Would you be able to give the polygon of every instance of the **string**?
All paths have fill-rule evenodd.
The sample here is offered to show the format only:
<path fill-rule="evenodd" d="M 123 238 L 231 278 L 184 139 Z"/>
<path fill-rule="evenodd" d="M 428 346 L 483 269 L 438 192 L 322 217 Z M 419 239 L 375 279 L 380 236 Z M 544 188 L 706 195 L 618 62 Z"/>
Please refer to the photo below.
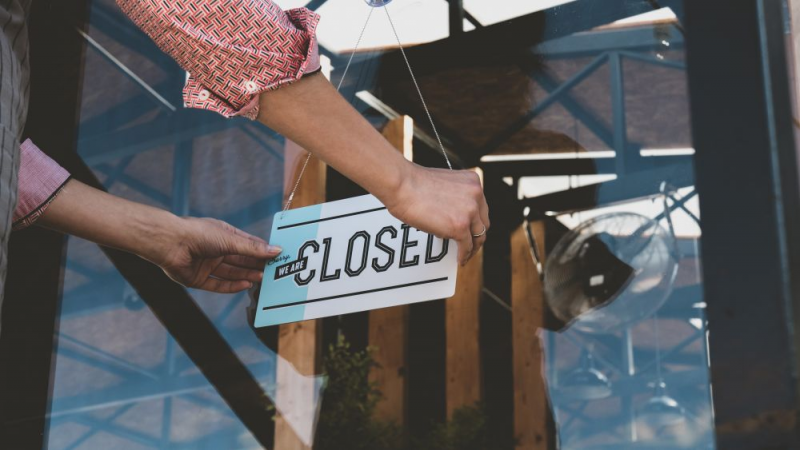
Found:
<path fill-rule="evenodd" d="M 396 38 L 399 47 L 414 84 L 428 119 L 449 169 L 453 170 L 452 166 L 439 134 L 433 120 L 430 112 L 408 59 L 405 51 L 395 27 L 395 26 L 388 9 L 388 5 L 383 7 L 387 15 L 393 32 Z"/>
<path fill-rule="evenodd" d="M 422 93 L 392 19 L 387 6 L 383 6 L 400 50 L 415 87 L 440 149 L 450 170 L 453 170 L 451 162 L 442 142 L 441 138 L 436 127 L 429 109 Z M 339 92 L 361 42 L 374 9 L 370 7 L 370 11 L 345 68 L 337 87 L 337 92 Z M 295 194 L 298 188 L 311 158 L 312 154 L 308 152 L 295 184 L 287 200 L 282 212 L 281 218 L 291 206 Z"/>

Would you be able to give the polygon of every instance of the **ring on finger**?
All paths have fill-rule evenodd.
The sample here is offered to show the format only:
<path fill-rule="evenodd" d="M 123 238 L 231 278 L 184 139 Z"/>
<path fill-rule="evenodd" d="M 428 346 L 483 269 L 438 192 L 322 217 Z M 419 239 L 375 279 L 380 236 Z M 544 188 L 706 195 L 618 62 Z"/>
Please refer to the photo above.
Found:
<path fill-rule="evenodd" d="M 483 225 L 483 230 L 478 234 L 472 234 L 473 238 L 479 238 L 485 235 L 487 231 L 487 229 L 485 225 Z"/>

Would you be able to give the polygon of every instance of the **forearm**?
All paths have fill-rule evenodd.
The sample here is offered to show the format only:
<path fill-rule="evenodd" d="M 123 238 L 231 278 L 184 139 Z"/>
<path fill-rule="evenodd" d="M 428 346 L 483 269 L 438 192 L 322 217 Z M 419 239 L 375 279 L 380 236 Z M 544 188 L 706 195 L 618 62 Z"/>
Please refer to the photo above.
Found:
<path fill-rule="evenodd" d="M 306 77 L 291 85 L 261 95 L 259 121 L 286 136 L 367 190 L 386 203 L 398 189 L 407 172 L 412 166 L 353 108 L 340 96 L 328 80 L 319 74 Z"/>
<path fill-rule="evenodd" d="M 126 200 L 90 187 L 75 180 L 70 180 L 44 213 L 37 223 L 42 226 L 64 233 L 80 237 L 102 245 L 115 248 L 136 254 L 157 264 L 162 261 L 157 261 L 160 250 L 181 239 L 181 219 L 167 211 Z"/>

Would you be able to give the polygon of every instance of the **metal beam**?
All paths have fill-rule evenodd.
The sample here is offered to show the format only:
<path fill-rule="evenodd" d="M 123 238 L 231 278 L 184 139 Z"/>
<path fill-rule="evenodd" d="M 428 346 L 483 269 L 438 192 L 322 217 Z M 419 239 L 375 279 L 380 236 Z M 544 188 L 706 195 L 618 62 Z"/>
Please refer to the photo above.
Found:
<path fill-rule="evenodd" d="M 687 66 L 698 195 L 703 219 L 702 256 L 704 289 L 710 329 L 709 338 L 715 424 L 718 448 L 735 450 L 757 448 L 798 448 L 797 418 L 800 405 L 798 370 L 800 363 L 800 203 L 800 179 L 787 66 L 782 0 L 706 0 L 686 2 Z"/>
<path fill-rule="evenodd" d="M 653 32 L 653 26 L 643 26 L 641 27 L 616 29 L 599 31 L 588 31 L 559 38 L 536 45 L 532 50 L 535 55 L 546 57 L 567 57 L 571 58 L 615 50 L 643 51 L 650 49 L 663 48 L 662 37 L 656 37 Z M 672 49 L 683 47 L 684 39 L 681 33 L 673 29 L 668 29 L 668 40 Z"/>
<path fill-rule="evenodd" d="M 618 52 L 611 52 L 609 55 L 609 62 L 611 78 L 611 98 L 613 118 L 613 133 L 614 149 L 616 152 L 617 174 L 622 177 L 626 172 L 627 160 L 641 157 L 637 150 L 636 155 L 630 155 L 627 137 L 627 127 L 623 68 L 621 56 Z"/>
<path fill-rule="evenodd" d="M 529 207 L 534 214 L 552 211 L 563 213 L 573 211 L 585 210 L 648 198 L 660 195 L 661 182 L 666 181 L 679 188 L 694 185 L 694 171 L 691 165 L 675 164 L 658 169 L 638 172 L 624 176 L 612 181 L 577 188 L 522 200 L 522 205 Z"/>
<path fill-rule="evenodd" d="M 242 126 L 238 119 L 225 119 L 208 112 L 181 110 L 169 117 L 159 117 L 150 122 L 99 136 L 91 136 L 78 140 L 79 152 L 87 163 L 92 166 L 105 162 L 110 162 L 128 156 L 135 155 L 165 145 L 206 135 Z"/>
<path fill-rule="evenodd" d="M 134 72 L 94 39 L 78 27 L 77 32 L 86 40 L 90 47 L 97 51 L 100 55 L 114 66 L 124 75 L 132 81 L 138 86 L 158 105 L 162 107 L 170 113 L 174 113 L 178 108 L 167 100 Z"/>
<path fill-rule="evenodd" d="M 49 417 L 54 418 L 77 415 L 112 407 L 117 407 L 135 403 L 198 392 L 212 390 L 212 386 L 203 374 L 176 376 L 162 379 L 157 382 L 149 381 L 132 380 L 120 385 L 113 385 L 103 389 L 96 390 L 88 394 L 81 394 L 53 399 Z M 271 360 L 247 366 L 253 377 L 261 383 L 274 386 L 275 378 L 275 362 Z M 230 379 L 231 386 L 235 386 L 238 380 Z M 264 410 L 266 416 L 268 411 Z"/>
<path fill-rule="evenodd" d="M 559 99 L 559 103 L 572 115 L 585 126 L 609 148 L 613 148 L 613 137 L 612 133 L 609 129 L 597 115 L 587 109 L 568 92 L 564 92 Z M 560 84 L 553 76 L 545 71 L 534 71 L 528 75 L 541 85 L 551 95 L 559 88 Z"/>
<path fill-rule="evenodd" d="M 463 0 L 448 0 L 449 4 L 449 33 L 450 37 L 455 37 L 464 34 L 464 28 L 463 24 L 465 19 L 465 13 L 463 5 Z"/>
<path fill-rule="evenodd" d="M 608 57 L 605 53 L 597 57 L 578 72 L 563 83 L 542 101 L 535 104 L 533 108 L 523 116 L 515 121 L 503 131 L 492 137 L 479 151 L 479 155 L 486 155 L 493 152 L 511 137 L 518 132 L 527 127 L 534 118 L 554 103 L 559 100 L 562 95 L 580 83 L 592 74 L 603 64 L 607 61 Z"/>

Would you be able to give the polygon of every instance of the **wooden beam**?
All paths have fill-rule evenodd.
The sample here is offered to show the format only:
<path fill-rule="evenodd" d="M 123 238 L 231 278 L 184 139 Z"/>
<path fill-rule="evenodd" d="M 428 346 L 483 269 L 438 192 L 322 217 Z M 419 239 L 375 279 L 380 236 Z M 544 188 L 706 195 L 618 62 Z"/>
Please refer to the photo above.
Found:
<path fill-rule="evenodd" d="M 369 312 L 369 345 L 375 348 L 373 356 L 378 366 L 371 371 L 369 378 L 383 394 L 383 400 L 376 406 L 376 416 L 383 420 L 392 421 L 402 426 L 406 423 L 408 386 L 407 367 L 408 325 L 409 307 L 406 305 Z M 383 136 L 409 160 L 413 160 L 413 120 L 407 116 L 402 116 L 389 122 L 383 131 Z"/>
<path fill-rule="evenodd" d="M 446 405 L 447 417 L 450 418 L 457 409 L 474 405 L 482 399 L 482 386 L 483 380 L 481 366 L 480 341 L 480 306 L 483 284 L 483 250 L 481 249 L 465 267 L 460 268 L 457 283 L 455 295 L 445 302 L 446 359 Z M 475 169 L 482 179 L 483 175 L 480 169 Z"/>
<path fill-rule="evenodd" d="M 524 223 L 512 233 L 511 241 L 512 291 L 512 327 L 514 402 L 514 431 L 518 442 L 515 450 L 548 450 L 552 438 L 548 430 L 549 410 L 544 375 L 544 342 L 539 338 L 538 331 L 544 326 L 545 308 L 542 283 L 532 259 Z M 530 225 L 537 240 L 540 255 L 544 256 L 544 223 L 535 222 Z"/>
<path fill-rule="evenodd" d="M 445 307 L 446 347 L 446 403 L 447 417 L 451 419 L 454 412 L 461 407 L 474 405 L 482 399 L 482 378 L 479 335 L 480 331 L 479 320 L 479 311 L 483 280 L 483 250 L 481 249 L 465 267 L 460 268 L 455 295 L 446 301 Z"/>
<path fill-rule="evenodd" d="M 313 384 L 305 382 L 298 374 L 308 377 L 318 374 L 321 356 L 321 321 L 307 321 L 293 324 L 281 325 L 279 330 L 277 376 L 277 395 L 276 403 L 280 405 L 293 405 L 286 408 L 286 412 L 292 414 L 309 409 L 314 409 L 317 401 Z M 292 201 L 292 209 L 325 202 L 326 168 L 325 163 L 312 156 Z M 275 423 L 275 450 L 305 450 L 311 448 L 309 436 L 297 436 L 308 433 L 292 428 L 292 421 L 279 414 Z M 284 201 L 288 198 L 299 176 L 307 153 L 292 141 L 287 141 L 285 156 L 285 173 L 294 175 L 286 177 L 284 189 Z"/>

